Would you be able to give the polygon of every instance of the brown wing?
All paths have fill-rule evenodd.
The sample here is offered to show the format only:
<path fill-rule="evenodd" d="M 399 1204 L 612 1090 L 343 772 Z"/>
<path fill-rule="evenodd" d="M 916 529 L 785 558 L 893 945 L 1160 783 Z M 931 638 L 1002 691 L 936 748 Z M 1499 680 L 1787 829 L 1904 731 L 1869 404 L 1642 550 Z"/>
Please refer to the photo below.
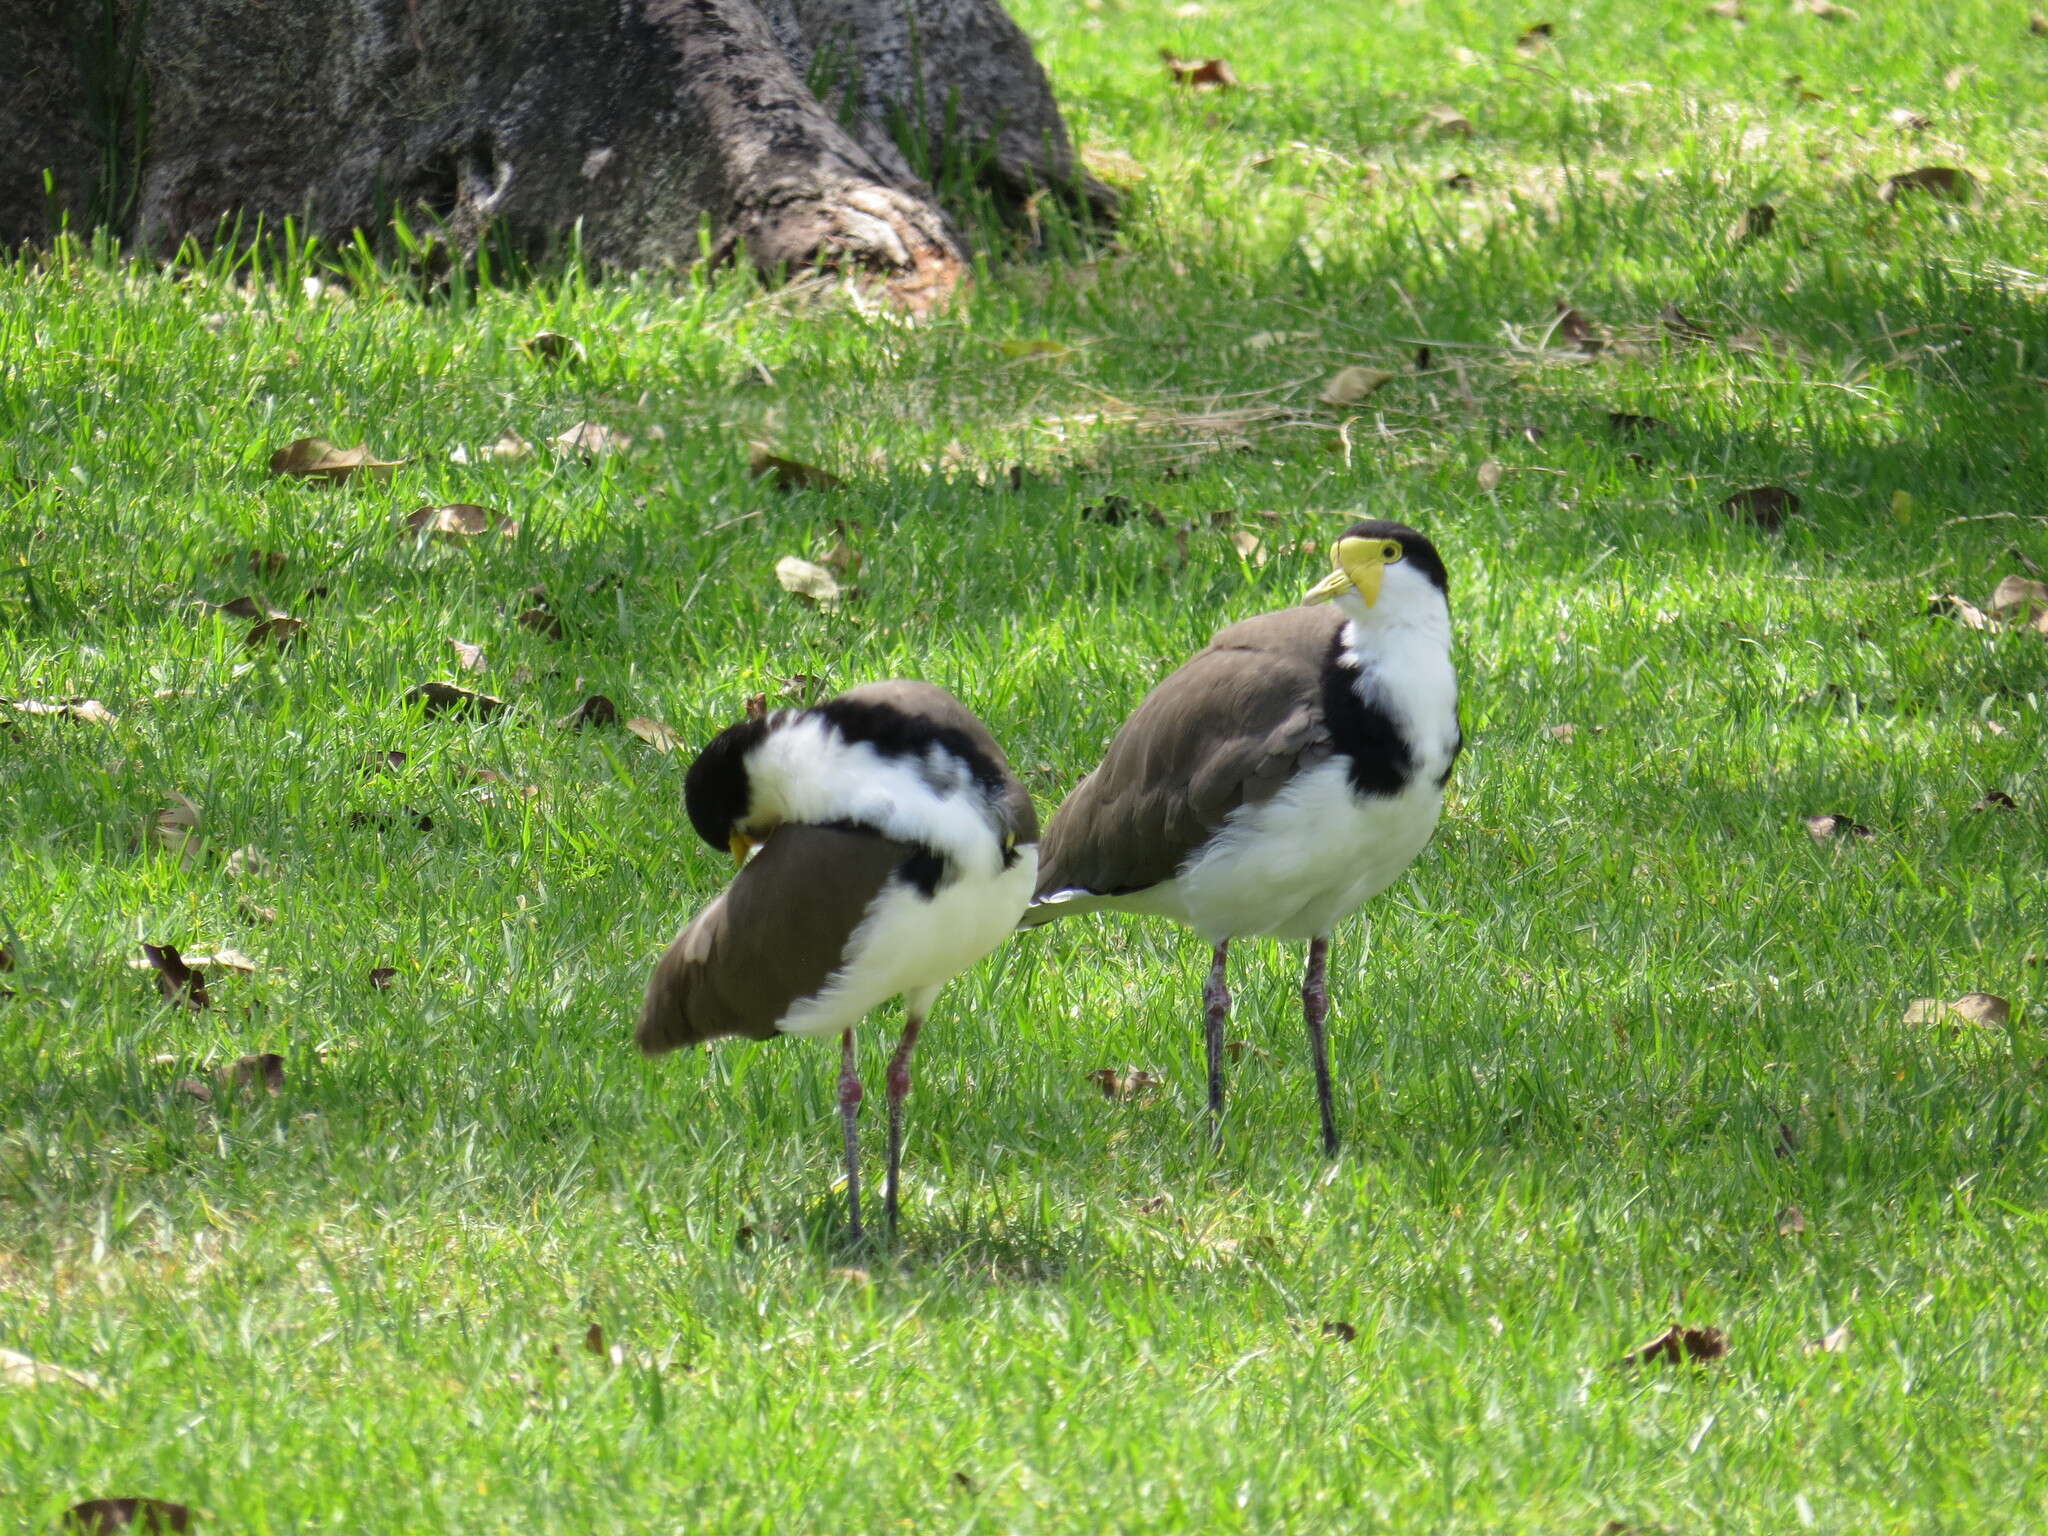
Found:
<path fill-rule="evenodd" d="M 860 685 L 839 696 L 849 700 L 887 704 L 907 714 L 928 719 L 932 724 L 961 731 L 998 769 L 1005 784 L 1000 805 L 1006 832 L 1019 844 L 1034 844 L 1040 839 L 1036 813 L 1029 794 L 1014 773 L 994 736 L 976 715 L 945 689 L 921 680 L 900 679 Z"/>
<path fill-rule="evenodd" d="M 1324 666 L 1344 617 L 1329 607 L 1299 607 L 1262 615 L 1227 628 L 1152 691 L 1114 737 L 1101 764 L 1074 789 L 1051 819 L 1041 850 L 1038 895 L 1077 889 L 1107 895 L 1141 890 L 1170 878 L 1238 805 L 1270 799 L 1296 772 L 1332 751 L 1320 704 Z"/>
<path fill-rule="evenodd" d="M 848 940 L 895 869 L 915 850 L 908 845 L 863 832 L 793 824 L 778 829 L 744 866 L 728 888 L 688 924 L 657 963 L 649 984 L 635 1037 L 642 1051 L 654 1054 L 729 1034 L 768 1039 L 795 1003 L 818 992 L 842 963 Z"/>

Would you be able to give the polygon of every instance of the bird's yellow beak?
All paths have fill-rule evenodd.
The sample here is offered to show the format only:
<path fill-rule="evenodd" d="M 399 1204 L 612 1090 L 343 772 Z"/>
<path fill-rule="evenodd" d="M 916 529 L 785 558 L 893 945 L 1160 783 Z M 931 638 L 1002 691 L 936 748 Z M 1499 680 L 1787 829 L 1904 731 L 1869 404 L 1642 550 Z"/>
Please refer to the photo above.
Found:
<path fill-rule="evenodd" d="M 1349 590 L 1356 590 L 1367 607 L 1374 606 L 1379 595 L 1386 565 L 1399 557 L 1399 545 L 1386 540 L 1348 537 L 1332 545 L 1333 571 L 1303 597 L 1303 604 L 1311 604 L 1329 600 Z"/>
<path fill-rule="evenodd" d="M 737 865 L 744 865 L 750 853 L 757 844 L 753 839 L 743 832 L 735 830 L 731 835 L 729 841 L 729 850 Z"/>

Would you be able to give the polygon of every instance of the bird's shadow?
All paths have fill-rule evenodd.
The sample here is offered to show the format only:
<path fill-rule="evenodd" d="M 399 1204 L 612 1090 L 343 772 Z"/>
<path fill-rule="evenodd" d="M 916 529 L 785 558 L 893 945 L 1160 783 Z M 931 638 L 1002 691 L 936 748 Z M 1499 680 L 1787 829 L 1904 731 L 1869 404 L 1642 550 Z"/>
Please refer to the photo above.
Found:
<path fill-rule="evenodd" d="M 863 1207 L 864 1231 L 859 1239 L 851 1237 L 843 1193 L 780 1204 L 740 1227 L 735 1246 L 740 1251 L 764 1252 L 774 1248 L 805 1254 L 833 1269 L 861 1270 L 865 1277 L 927 1278 L 972 1285 L 1001 1286 L 1057 1283 L 1077 1268 L 1100 1269 L 1104 1259 L 1080 1225 L 1022 1228 L 999 1212 L 967 1215 L 952 1211 L 932 1212 L 907 1204 L 893 1234 L 877 1200 Z"/>

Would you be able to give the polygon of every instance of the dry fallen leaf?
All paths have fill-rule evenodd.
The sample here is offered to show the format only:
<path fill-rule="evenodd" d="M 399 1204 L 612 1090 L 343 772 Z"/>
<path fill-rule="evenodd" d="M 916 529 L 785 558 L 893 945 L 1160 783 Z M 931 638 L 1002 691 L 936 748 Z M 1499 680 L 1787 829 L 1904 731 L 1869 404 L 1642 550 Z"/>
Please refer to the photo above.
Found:
<path fill-rule="evenodd" d="M 1230 533 L 1230 542 L 1242 560 L 1256 569 L 1267 563 L 1269 556 L 1263 541 L 1248 531 L 1238 530 Z"/>
<path fill-rule="evenodd" d="M 2048 36 L 2048 13 L 2036 12 L 2030 15 L 2028 25 L 2029 34 L 2036 36 Z"/>
<path fill-rule="evenodd" d="M 625 729 L 663 754 L 667 754 L 680 745 L 680 737 L 666 724 L 648 717 L 633 717 L 625 720 Z"/>
<path fill-rule="evenodd" d="M 2006 1026 L 2010 1018 L 2010 1006 L 2006 999 L 1992 994 L 1972 991 L 1950 1002 L 1937 998 L 1919 998 L 1912 1001 L 1902 1017 L 1902 1023 L 1911 1026 L 1925 1026 L 1957 1020 L 1983 1028 Z"/>
<path fill-rule="evenodd" d="M 1110 493 L 1105 495 L 1100 503 L 1083 504 L 1079 512 L 1083 521 L 1097 521 L 1109 526 L 1119 526 L 1125 522 L 1139 517 L 1156 527 L 1166 527 L 1165 514 L 1153 503 L 1135 503 L 1128 497 L 1120 493 Z"/>
<path fill-rule="evenodd" d="M 1887 115 L 1887 121 L 1900 130 L 1916 132 L 1931 127 L 1931 119 L 1923 114 L 1908 108 L 1893 108 Z"/>
<path fill-rule="evenodd" d="M 550 446 L 560 452 L 592 460 L 627 449 L 632 443 L 631 437 L 596 422 L 583 421 L 548 440 Z"/>
<path fill-rule="evenodd" d="M 1504 466 L 1497 459 L 1489 459 L 1482 462 L 1476 472 L 1476 480 L 1482 492 L 1490 494 L 1498 489 L 1504 478 L 1505 472 Z"/>
<path fill-rule="evenodd" d="M 1772 205 L 1766 203 L 1749 206 L 1728 228 L 1727 237 L 1731 243 L 1744 244 L 1763 238 L 1772 233 L 1777 219 L 1777 209 Z"/>
<path fill-rule="evenodd" d="M 588 360 L 586 349 L 580 341 L 564 334 L 552 331 L 541 331 L 521 342 L 521 348 L 538 361 L 574 368 L 586 364 Z"/>
<path fill-rule="evenodd" d="M 472 451 L 460 444 L 450 452 L 451 462 L 461 465 L 477 462 L 511 463 L 530 457 L 534 451 L 531 444 L 516 433 L 508 430 L 497 441 Z"/>
<path fill-rule="evenodd" d="M 836 609 L 842 597 L 842 589 L 830 571 L 819 565 L 795 556 L 786 556 L 779 560 L 774 568 L 777 581 L 783 589 L 827 611 Z"/>
<path fill-rule="evenodd" d="M 1669 423 L 1653 416 L 1625 412 L 1609 411 L 1608 416 L 1610 428 L 1617 436 L 1634 437 L 1654 432 L 1669 431 Z"/>
<path fill-rule="evenodd" d="M 266 601 L 251 595 L 243 595 L 221 603 L 199 600 L 196 605 L 218 615 L 255 620 L 277 616 L 281 611 L 274 608 Z"/>
<path fill-rule="evenodd" d="M 1167 49 L 1161 49 L 1160 54 L 1173 83 L 1192 88 L 1230 89 L 1238 85 L 1239 81 L 1227 61 L 1221 58 L 1212 58 L 1201 60 L 1182 60 Z"/>
<path fill-rule="evenodd" d="M 1939 594 L 1929 598 L 1925 612 L 1929 616 L 1953 618 L 1967 628 L 1987 632 L 2002 632 L 2006 626 L 1963 598 L 1953 594 Z"/>
<path fill-rule="evenodd" d="M 1801 509 L 1801 499 L 1792 491 L 1779 486 L 1759 486 L 1738 491 L 1723 499 L 1718 508 L 1724 513 L 1740 520 L 1745 520 L 1766 531 L 1778 531 L 1787 516 L 1796 515 Z"/>
<path fill-rule="evenodd" d="M 299 438 L 273 454 L 268 462 L 271 475 L 322 480 L 337 485 L 361 473 L 366 479 L 388 480 L 394 470 L 408 460 L 383 461 L 375 460 L 367 446 L 344 450 L 321 438 Z"/>
<path fill-rule="evenodd" d="M 567 627 L 560 617 L 544 606 L 522 610 L 517 616 L 516 621 L 521 627 L 552 640 L 561 641 L 567 637 Z"/>
<path fill-rule="evenodd" d="M 53 701 L 30 699 L 0 701 L 6 708 L 20 714 L 33 717 L 43 717 L 105 725 L 113 724 L 117 717 L 97 700 L 80 697 L 74 697 Z"/>
<path fill-rule="evenodd" d="M 188 1506 L 169 1501 L 144 1497 L 91 1498 L 74 1505 L 66 1512 L 65 1523 L 88 1536 L 108 1536 L 127 1531 L 184 1533 L 191 1529 L 194 1513 Z"/>
<path fill-rule="evenodd" d="M 1459 191 L 1469 190 L 1475 186 L 1477 180 L 1470 171 L 1459 170 L 1444 177 L 1438 182 L 1438 186 L 1444 190 Z"/>
<path fill-rule="evenodd" d="M 0 1387 L 33 1387 L 45 1385 L 70 1385 L 97 1391 L 103 1386 L 98 1378 L 90 1373 L 38 1360 L 10 1349 L 0 1348 Z"/>
<path fill-rule="evenodd" d="M 1357 1334 L 1356 1326 L 1344 1320 L 1330 1320 L 1322 1323 L 1320 1331 L 1323 1336 L 1334 1338 L 1346 1343 L 1355 1341 Z"/>
<path fill-rule="evenodd" d="M 2005 791 L 1994 789 L 1989 791 L 1969 808 L 1973 811 L 2016 811 L 2019 807 L 2014 797 Z"/>
<path fill-rule="evenodd" d="M 145 944 L 141 947 L 155 971 L 160 992 L 172 1003 L 195 1011 L 211 1007 L 202 971 L 188 967 L 174 946 Z"/>
<path fill-rule="evenodd" d="M 1687 316 L 1675 302 L 1664 305 L 1660 312 L 1660 320 L 1667 333 L 1682 341 L 1701 341 L 1711 339 L 1714 333 L 1710 328 Z"/>
<path fill-rule="evenodd" d="M 412 688 L 404 695 L 403 703 L 407 708 L 419 706 L 428 717 L 455 716 L 490 719 L 507 708 L 503 700 L 443 682 L 430 682 Z"/>
<path fill-rule="evenodd" d="M 803 490 L 830 490 L 842 488 L 847 484 L 844 479 L 828 471 L 776 455 L 762 443 L 749 444 L 749 473 L 754 478 L 771 477 L 776 489 L 788 492 Z"/>
<path fill-rule="evenodd" d="M 1875 835 L 1871 828 L 1856 822 L 1852 817 L 1840 814 L 1820 814 L 1805 818 L 1804 823 L 1811 837 L 1817 842 L 1826 842 L 1838 837 L 1861 839 L 1871 838 Z"/>
<path fill-rule="evenodd" d="M 1907 193 L 1924 192 L 1941 200 L 1965 201 L 1974 193 L 1975 181 L 1968 171 L 1949 166 L 1928 166 L 1890 176 L 1881 186 L 1878 195 L 1883 203 L 1894 204 Z"/>
<path fill-rule="evenodd" d="M 260 1081 L 268 1094 L 275 1096 L 282 1093 L 284 1085 L 284 1058 L 275 1052 L 246 1055 L 220 1068 L 214 1075 L 222 1087 L 239 1089 Z"/>
<path fill-rule="evenodd" d="M 2048 636 L 2048 582 L 2010 574 L 2001 580 L 1990 601 L 1990 611 L 2009 624 L 2030 628 Z"/>
<path fill-rule="evenodd" d="M 207 845 L 198 830 L 202 819 L 200 807 L 184 794 L 172 790 L 167 804 L 154 814 L 149 831 L 150 842 L 176 857 L 182 867 L 191 868 L 202 862 L 208 853 Z"/>
<path fill-rule="evenodd" d="M 406 530 L 415 535 L 448 538 L 470 538 L 494 531 L 507 538 L 517 537 L 519 523 L 493 510 L 472 503 L 455 503 L 436 506 L 421 506 L 405 516 L 403 523 Z"/>
<path fill-rule="evenodd" d="M 1601 351 L 1604 344 L 1591 321 L 1582 313 L 1562 300 L 1557 300 L 1555 304 L 1556 319 L 1553 334 L 1560 335 L 1587 355 L 1595 355 Z"/>
<path fill-rule="evenodd" d="M 1833 0 L 1806 0 L 1805 8 L 1808 13 L 1821 19 L 1840 22 L 1858 19 L 1858 12 Z"/>
<path fill-rule="evenodd" d="M 1776 1219 L 1776 1229 L 1779 1236 L 1791 1236 L 1806 1232 L 1807 1223 L 1801 1209 L 1795 1205 L 1789 1205 L 1780 1209 Z"/>
<path fill-rule="evenodd" d="M 1142 1069 L 1121 1069 L 1105 1067 L 1087 1073 L 1089 1080 L 1098 1086 L 1106 1098 L 1117 1100 L 1128 1100 L 1148 1095 L 1165 1084 L 1165 1076 Z"/>
<path fill-rule="evenodd" d="M 1336 407 L 1350 406 L 1380 389 L 1396 376 L 1390 371 L 1358 365 L 1352 365 L 1339 370 L 1326 384 L 1318 397 L 1322 403 Z"/>
<path fill-rule="evenodd" d="M 1575 723 L 1567 722 L 1547 726 L 1547 733 L 1552 739 L 1565 743 L 1569 743 L 1575 740 L 1577 728 Z"/>
<path fill-rule="evenodd" d="M 487 659 L 481 647 L 451 637 L 447 642 L 455 652 L 459 669 L 468 672 L 481 672 L 487 669 Z"/>
<path fill-rule="evenodd" d="M 1628 1351 L 1616 1364 L 1621 1367 L 1661 1362 L 1676 1363 L 1683 1361 L 1698 1363 L 1726 1356 L 1728 1350 L 1726 1335 L 1718 1328 L 1674 1326 L 1653 1339 Z"/>
<path fill-rule="evenodd" d="M 388 990 L 398 978 L 397 968 L 388 966 L 380 966 L 371 969 L 368 975 L 369 984 L 376 990 Z"/>
<path fill-rule="evenodd" d="M 849 542 L 849 526 L 842 520 L 834 520 L 834 543 L 819 562 L 837 577 L 851 578 L 858 573 L 866 557 Z"/>
<path fill-rule="evenodd" d="M 1803 1352 L 1809 1355 L 1819 1353 L 1839 1353 L 1846 1349 L 1850 1334 L 1850 1323 L 1846 1319 L 1821 1337 L 1806 1344 Z"/>
<path fill-rule="evenodd" d="M 616 704 L 608 696 L 597 694 L 587 697 L 567 716 L 559 724 L 564 729 L 581 729 L 587 726 L 605 726 L 617 723 L 619 714 Z"/>
<path fill-rule="evenodd" d="M 1717 0 L 1706 7 L 1707 13 L 1722 19 L 1740 22 L 1746 20 L 1746 13 L 1742 0 Z"/>

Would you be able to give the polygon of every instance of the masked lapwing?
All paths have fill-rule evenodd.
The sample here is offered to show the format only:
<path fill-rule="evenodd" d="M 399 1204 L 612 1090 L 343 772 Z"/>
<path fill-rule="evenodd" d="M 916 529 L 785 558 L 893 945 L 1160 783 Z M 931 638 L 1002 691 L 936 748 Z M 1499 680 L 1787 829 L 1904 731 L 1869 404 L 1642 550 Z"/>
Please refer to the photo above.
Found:
<path fill-rule="evenodd" d="M 1115 911 L 1168 916 L 1194 929 L 1214 946 L 1204 997 L 1210 1112 L 1221 1127 L 1228 943 L 1235 937 L 1261 935 L 1310 941 L 1302 994 L 1326 1153 L 1338 1148 L 1325 1034 L 1328 943 L 1334 925 L 1401 876 L 1434 834 L 1454 760 L 1462 746 L 1445 566 L 1428 538 L 1397 522 L 1363 521 L 1333 545 L 1333 571 L 1296 606 L 1233 624 L 1151 691 L 1115 735 L 1102 762 L 1062 803 L 1047 828 L 1028 927 L 1076 912 Z"/>
<path fill-rule="evenodd" d="M 733 882 L 686 926 L 653 969 L 637 1031 L 639 1047 L 650 1055 L 722 1036 L 839 1038 L 841 1052 L 839 1090 L 852 1235 L 861 1236 L 857 1116 L 863 1093 L 856 1068 L 854 1028 L 872 1009 L 901 995 L 907 1021 L 886 1075 L 889 1129 L 885 1208 L 892 1229 L 897 1217 L 903 1102 L 910 1089 L 911 1051 L 941 986 L 990 952 L 1017 923 L 1032 894 L 1037 866 L 1037 823 L 1032 803 L 986 726 L 945 690 L 919 681 L 892 681 L 857 687 L 815 708 L 781 710 L 733 725 L 706 745 L 685 776 L 686 810 L 699 835 L 740 864 Z"/>

